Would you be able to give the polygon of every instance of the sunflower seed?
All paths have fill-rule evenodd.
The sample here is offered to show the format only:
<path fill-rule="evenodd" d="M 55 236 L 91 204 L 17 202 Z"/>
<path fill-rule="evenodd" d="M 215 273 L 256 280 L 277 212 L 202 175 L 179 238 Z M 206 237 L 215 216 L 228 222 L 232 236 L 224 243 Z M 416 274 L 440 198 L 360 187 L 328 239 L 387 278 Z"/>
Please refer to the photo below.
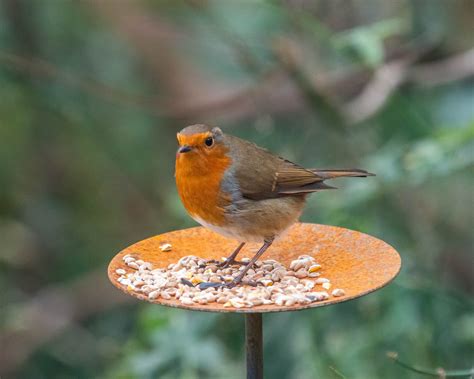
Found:
<path fill-rule="evenodd" d="M 295 275 L 296 277 L 300 279 L 305 278 L 309 275 L 308 274 L 306 270 L 302 268 L 303 269 L 298 270 Z"/>
<path fill-rule="evenodd" d="M 167 292 L 166 291 L 162 291 L 160 294 L 163 299 L 167 300 L 171 299 L 172 296 Z"/>
<path fill-rule="evenodd" d="M 139 265 L 134 261 L 132 261 L 126 264 L 131 268 L 138 270 L 139 269 Z"/>
<path fill-rule="evenodd" d="M 160 291 L 153 291 L 148 294 L 148 298 L 151 300 L 157 299 L 160 295 Z"/>
<path fill-rule="evenodd" d="M 336 297 L 340 297 L 345 296 L 345 291 L 342 289 L 334 289 L 332 292 L 332 296 Z"/>
<path fill-rule="evenodd" d="M 181 296 L 180 301 L 183 305 L 193 305 L 194 303 L 194 302 L 191 298 L 187 297 L 182 297 Z"/>
<path fill-rule="evenodd" d="M 229 301 L 233 307 L 238 308 L 243 308 L 245 305 L 242 301 L 241 299 L 237 298 L 231 298 Z"/>
<path fill-rule="evenodd" d="M 328 280 L 330 279 L 325 278 L 319 278 L 315 280 L 316 285 L 317 284 L 322 284 L 331 282 Z"/>

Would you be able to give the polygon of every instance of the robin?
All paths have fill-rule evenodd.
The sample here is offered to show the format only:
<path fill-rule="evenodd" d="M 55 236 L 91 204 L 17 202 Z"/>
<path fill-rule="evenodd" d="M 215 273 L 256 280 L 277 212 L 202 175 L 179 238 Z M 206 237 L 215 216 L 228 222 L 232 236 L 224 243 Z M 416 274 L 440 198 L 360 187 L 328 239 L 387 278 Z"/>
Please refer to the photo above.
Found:
<path fill-rule="evenodd" d="M 238 263 L 236 257 L 247 242 L 258 242 L 263 244 L 239 275 L 227 287 L 233 287 L 241 282 L 246 273 L 272 244 L 274 240 L 299 219 L 309 194 L 322 190 L 335 188 L 325 184 L 324 180 L 342 177 L 365 177 L 374 175 L 366 171 L 357 169 L 336 170 L 318 169 L 307 169 L 278 156 L 248 141 L 223 133 L 220 128 L 203 125 L 193 125 L 185 128 L 177 134 L 179 146 L 176 156 L 176 184 L 181 201 L 192 218 L 205 227 L 225 236 L 239 241 L 240 245 L 220 266 L 225 267 Z"/>

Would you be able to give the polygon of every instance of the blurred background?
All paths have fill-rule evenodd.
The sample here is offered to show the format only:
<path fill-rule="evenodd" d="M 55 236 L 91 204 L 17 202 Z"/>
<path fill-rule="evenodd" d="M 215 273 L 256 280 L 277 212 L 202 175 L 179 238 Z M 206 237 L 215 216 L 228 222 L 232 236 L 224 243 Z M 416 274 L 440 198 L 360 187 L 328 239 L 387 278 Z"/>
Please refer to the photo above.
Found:
<path fill-rule="evenodd" d="M 474 6 L 473 0 L 257 0 L 252 1 L 0 0 L 0 378 L 243 378 L 245 371 L 242 316 L 191 313 L 137 302 L 114 289 L 106 277 L 106 265 L 119 250 L 139 240 L 177 228 L 194 226 L 178 199 L 174 183 L 175 133 L 188 124 L 207 123 L 220 126 L 227 132 L 251 140 L 301 164 L 318 168 L 359 167 L 377 173 L 376 179 L 338 181 L 339 190 L 320 193 L 311 197 L 302 221 L 344 226 L 375 235 L 399 249 L 405 265 L 399 278 L 388 288 L 356 301 L 324 309 L 265 316 L 266 373 L 268 378 L 417 378 L 421 376 L 387 358 L 386 351 L 398 352 L 399 359 L 412 368 L 469 370 L 473 366 L 474 344 L 473 172 L 474 154 Z"/>

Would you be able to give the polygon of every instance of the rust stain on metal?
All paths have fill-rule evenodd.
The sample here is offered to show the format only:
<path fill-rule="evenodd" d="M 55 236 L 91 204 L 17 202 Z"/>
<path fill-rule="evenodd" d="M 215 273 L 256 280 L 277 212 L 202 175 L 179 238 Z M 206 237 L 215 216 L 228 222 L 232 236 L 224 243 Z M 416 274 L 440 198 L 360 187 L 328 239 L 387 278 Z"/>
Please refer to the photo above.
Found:
<path fill-rule="evenodd" d="M 311 255 L 322 265 L 321 276 L 329 278 L 334 288 L 343 288 L 347 296 L 336 298 L 332 297 L 328 300 L 305 305 L 286 306 L 264 305 L 247 309 L 226 308 L 222 305 L 215 303 L 204 305 L 185 306 L 175 299 L 168 300 L 160 299 L 150 301 L 144 294 L 131 291 L 116 281 L 119 276 L 115 271 L 120 268 L 130 271 L 121 258 L 127 254 L 153 264 L 154 268 L 164 268 L 187 255 L 193 255 L 206 259 L 220 259 L 224 256 L 228 256 L 238 245 L 237 241 L 225 238 L 206 229 L 199 227 L 165 233 L 139 242 L 125 249 L 112 259 L 108 269 L 109 278 L 114 285 L 126 293 L 139 299 L 162 305 L 190 310 L 216 312 L 258 313 L 292 311 L 324 306 L 342 302 L 357 298 L 382 288 L 393 280 L 401 270 L 401 258 L 395 249 L 388 244 L 376 238 L 363 233 L 343 228 L 323 225 L 299 223 L 295 225 L 265 253 L 262 259 L 276 259 L 287 266 L 300 255 Z M 246 257 L 251 258 L 260 246 L 256 244 L 247 244 L 239 255 L 239 259 Z M 162 252 L 159 246 L 165 243 L 172 244 L 172 251 Z"/>

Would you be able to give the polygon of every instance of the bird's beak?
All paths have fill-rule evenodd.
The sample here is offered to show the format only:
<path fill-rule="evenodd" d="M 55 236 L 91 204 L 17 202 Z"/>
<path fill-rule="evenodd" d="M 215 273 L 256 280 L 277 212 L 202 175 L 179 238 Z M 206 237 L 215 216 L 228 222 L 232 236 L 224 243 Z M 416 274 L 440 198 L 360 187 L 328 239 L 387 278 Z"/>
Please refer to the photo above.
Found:
<path fill-rule="evenodd" d="M 180 153 L 186 153 L 191 151 L 192 150 L 190 146 L 188 145 L 184 145 L 182 146 L 178 149 L 179 154 Z"/>

